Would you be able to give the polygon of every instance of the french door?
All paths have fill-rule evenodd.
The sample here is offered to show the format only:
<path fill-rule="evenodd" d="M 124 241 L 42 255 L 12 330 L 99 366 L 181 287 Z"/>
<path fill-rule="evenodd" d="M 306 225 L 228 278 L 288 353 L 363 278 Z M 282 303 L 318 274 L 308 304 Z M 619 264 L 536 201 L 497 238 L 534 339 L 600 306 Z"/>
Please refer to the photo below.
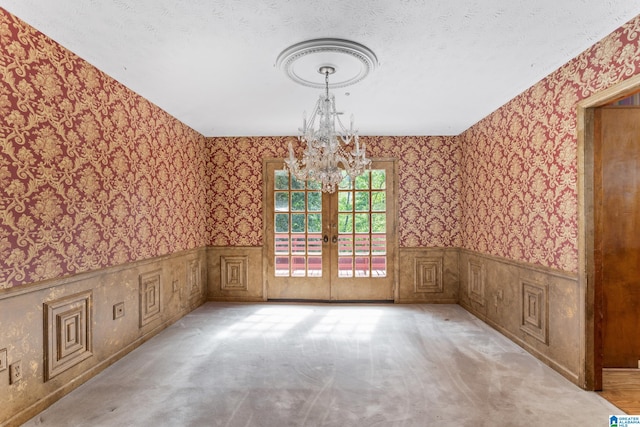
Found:
<path fill-rule="evenodd" d="M 377 300 L 394 300 L 395 259 L 397 250 L 395 215 L 394 165 L 392 160 L 373 161 L 371 169 L 352 181 L 346 174 L 335 193 L 322 193 L 319 185 L 313 181 L 303 182 L 290 175 L 281 160 L 266 160 L 265 165 L 265 277 L 267 297 L 273 299 L 334 300 L 338 301 Z"/>

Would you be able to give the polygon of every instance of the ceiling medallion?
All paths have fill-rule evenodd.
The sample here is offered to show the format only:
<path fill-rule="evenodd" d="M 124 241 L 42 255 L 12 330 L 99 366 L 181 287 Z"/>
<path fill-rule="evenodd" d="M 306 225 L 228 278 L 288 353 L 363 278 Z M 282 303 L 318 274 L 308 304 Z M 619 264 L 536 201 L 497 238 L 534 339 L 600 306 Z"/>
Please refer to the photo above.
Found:
<path fill-rule="evenodd" d="M 329 38 L 321 38 L 298 43 L 284 50 L 277 58 L 276 65 L 284 71 L 288 77 L 297 83 L 306 86 L 316 88 L 325 88 L 324 75 L 319 75 L 318 71 L 321 66 L 330 66 L 336 70 L 329 88 L 339 88 L 348 86 L 361 81 L 377 68 L 378 62 L 376 55 L 367 47 L 358 43 L 348 40 Z"/>
<path fill-rule="evenodd" d="M 366 157 L 366 147 L 364 143 L 360 144 L 358 133 L 354 128 L 354 119 L 352 115 L 348 129 L 341 121 L 341 113 L 336 108 L 334 95 L 329 92 L 330 87 L 335 88 L 344 87 L 360 81 L 368 75 L 377 65 L 377 59 L 374 53 L 366 47 L 351 41 L 332 39 L 318 39 L 297 44 L 283 51 L 277 58 L 277 65 L 282 68 L 291 79 L 305 86 L 325 89 L 318 99 L 309 119 L 303 113 L 303 126 L 299 128 L 298 139 L 304 146 L 301 159 L 296 159 L 291 141 L 289 145 L 289 158 L 285 161 L 286 167 L 294 177 L 302 181 L 313 181 L 320 184 L 322 191 L 332 193 L 346 179 L 354 180 L 366 170 L 370 168 L 371 160 Z M 329 84 L 329 76 L 337 76 L 337 81 Z"/>

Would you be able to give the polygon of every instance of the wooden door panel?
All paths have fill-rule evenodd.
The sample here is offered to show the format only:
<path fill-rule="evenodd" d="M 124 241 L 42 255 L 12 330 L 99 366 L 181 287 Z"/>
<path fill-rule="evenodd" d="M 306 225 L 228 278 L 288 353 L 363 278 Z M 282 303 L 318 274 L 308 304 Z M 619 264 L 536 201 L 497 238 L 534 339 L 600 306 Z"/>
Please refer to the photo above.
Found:
<path fill-rule="evenodd" d="M 603 368 L 637 368 L 640 357 L 640 133 L 640 109 L 612 107 L 596 110 L 595 146 L 596 194 L 601 203 L 596 203 L 596 278 L 601 281 L 602 354 Z"/>

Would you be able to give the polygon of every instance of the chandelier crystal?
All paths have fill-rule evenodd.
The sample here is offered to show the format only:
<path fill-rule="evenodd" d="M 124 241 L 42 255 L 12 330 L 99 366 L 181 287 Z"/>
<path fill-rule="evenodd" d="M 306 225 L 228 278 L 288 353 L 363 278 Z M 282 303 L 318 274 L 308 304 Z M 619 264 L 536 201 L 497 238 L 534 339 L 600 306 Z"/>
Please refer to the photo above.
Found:
<path fill-rule="evenodd" d="M 317 72 L 325 75 L 325 92 L 320 95 L 308 121 L 304 113 L 303 118 L 303 126 L 299 130 L 298 140 L 306 145 L 300 160 L 295 157 L 293 145 L 289 142 L 289 157 L 285 162 L 290 173 L 298 179 L 304 181 L 311 180 L 321 184 L 323 192 L 333 193 L 344 177 L 343 170 L 353 180 L 371 166 L 371 160 L 366 157 L 366 147 L 364 143 L 360 144 L 357 130 L 353 129 L 354 121 L 352 114 L 349 128 L 345 127 L 340 118 L 341 113 L 337 112 L 334 95 L 329 93 L 329 76 L 335 72 L 335 68 L 331 66 L 321 66 Z"/>

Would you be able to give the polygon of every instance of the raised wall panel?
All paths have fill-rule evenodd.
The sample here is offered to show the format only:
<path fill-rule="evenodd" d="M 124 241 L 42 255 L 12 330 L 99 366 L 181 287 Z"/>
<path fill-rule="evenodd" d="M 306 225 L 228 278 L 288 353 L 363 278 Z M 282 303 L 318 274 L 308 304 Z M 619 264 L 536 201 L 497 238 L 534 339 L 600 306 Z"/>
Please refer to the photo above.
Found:
<path fill-rule="evenodd" d="M 139 277 L 139 295 L 140 315 L 139 326 L 142 327 L 159 318 L 162 310 L 161 295 L 161 270 L 156 270 L 151 272 L 142 274 Z"/>
<path fill-rule="evenodd" d="M 414 261 L 414 289 L 415 293 L 442 293 L 443 291 L 442 269 L 443 265 L 443 261 L 442 257 L 416 257 Z"/>
<path fill-rule="evenodd" d="M 80 293 L 56 300 L 44 303 L 44 326 L 45 335 L 44 340 L 45 344 L 44 353 L 44 378 L 45 382 L 75 365 L 92 356 L 92 322 L 91 318 L 92 306 L 92 291 Z"/>
<path fill-rule="evenodd" d="M 201 278 L 201 263 L 199 259 L 194 259 L 186 261 L 186 270 L 187 278 L 186 276 L 187 289 L 191 296 L 195 296 L 200 295 L 202 287 Z"/>
<path fill-rule="evenodd" d="M 528 281 L 521 281 L 520 285 L 521 289 L 521 320 L 520 329 L 543 343 L 548 344 L 548 285 Z"/>
<path fill-rule="evenodd" d="M 220 273 L 221 277 L 221 290 L 248 290 L 248 256 L 221 256 L 220 263 L 221 269 Z"/>
<path fill-rule="evenodd" d="M 399 248 L 397 268 L 397 284 L 394 298 L 396 303 L 438 303 L 455 304 L 459 302 L 460 279 L 459 270 L 459 250 L 452 248 Z"/>
<path fill-rule="evenodd" d="M 484 264 L 477 260 L 469 260 L 468 265 L 469 276 L 468 295 L 471 300 L 483 306 L 485 305 L 485 271 Z"/>
<path fill-rule="evenodd" d="M 263 274 L 264 256 L 264 251 L 262 247 L 210 247 L 207 251 L 206 274 L 206 292 L 208 299 L 219 301 L 265 301 L 266 278 Z"/>

